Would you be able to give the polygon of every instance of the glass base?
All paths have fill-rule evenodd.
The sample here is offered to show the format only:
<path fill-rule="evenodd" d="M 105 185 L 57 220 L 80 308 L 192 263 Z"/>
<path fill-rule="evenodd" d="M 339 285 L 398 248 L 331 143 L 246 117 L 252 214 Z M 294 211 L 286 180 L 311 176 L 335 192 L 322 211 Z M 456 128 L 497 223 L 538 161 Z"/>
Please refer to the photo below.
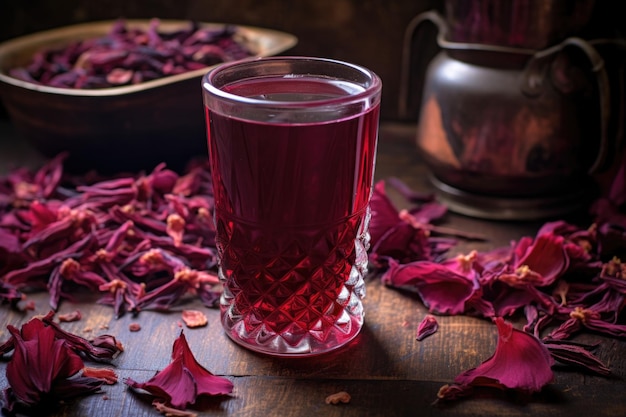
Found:
<path fill-rule="evenodd" d="M 370 218 L 369 208 L 361 215 L 356 215 L 327 229 L 302 230 L 283 232 L 280 239 L 265 239 L 263 245 L 252 243 L 250 237 L 264 234 L 254 233 L 251 227 L 243 228 L 217 244 L 222 256 L 220 260 L 230 266 L 227 279 L 224 265 L 220 263 L 218 274 L 224 286 L 220 301 L 222 324 L 228 336 L 237 343 L 251 350 L 275 356 L 311 356 L 335 350 L 354 339 L 363 325 L 364 315 L 362 299 L 365 295 L 364 277 L 367 271 L 369 239 L 367 228 Z M 257 252 L 247 249 L 254 247 L 264 248 Z M 283 236 L 289 236 L 291 240 L 285 240 Z M 218 232 L 222 228 L 218 221 Z"/>
<path fill-rule="evenodd" d="M 251 332 L 246 331 L 243 321 L 232 323 L 227 314 L 223 316 L 222 323 L 228 336 L 236 343 L 247 349 L 264 354 L 280 357 L 310 357 L 336 350 L 352 341 L 359 333 L 363 325 L 363 314 L 361 302 L 359 301 L 359 307 L 351 314 L 346 311 L 332 327 L 323 331 L 310 330 L 304 334 L 291 333 L 286 331 L 279 334 L 269 331 L 263 324 Z"/>

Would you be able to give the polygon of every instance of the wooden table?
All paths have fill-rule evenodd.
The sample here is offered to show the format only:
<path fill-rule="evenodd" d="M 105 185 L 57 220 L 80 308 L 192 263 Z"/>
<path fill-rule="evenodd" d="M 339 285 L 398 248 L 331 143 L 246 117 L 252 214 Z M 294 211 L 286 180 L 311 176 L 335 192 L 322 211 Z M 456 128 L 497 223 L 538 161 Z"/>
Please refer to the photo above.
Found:
<path fill-rule="evenodd" d="M 232 343 L 221 330 L 218 311 L 204 308 L 198 301 L 181 307 L 202 309 L 209 317 L 209 326 L 198 329 L 183 329 L 197 360 L 214 373 L 229 378 L 234 384 L 234 393 L 224 400 L 213 402 L 208 410 L 199 413 L 204 416 L 355 416 L 552 416 L 626 416 L 626 342 L 614 339 L 604 339 L 596 335 L 583 335 L 582 341 L 603 341 L 597 353 L 612 369 L 614 376 L 606 378 L 556 370 L 556 380 L 538 395 L 524 398 L 505 394 L 489 393 L 447 405 L 433 405 L 438 390 L 461 372 L 479 364 L 493 354 L 497 338 L 496 327 L 489 321 L 463 316 L 437 317 L 441 328 L 434 335 L 420 342 L 415 340 L 415 329 L 427 312 L 418 298 L 383 286 L 377 276 L 368 280 L 365 302 L 366 322 L 360 335 L 351 345 L 334 353 L 310 359 L 278 359 L 250 352 Z M 122 381 L 126 376 L 144 382 L 169 364 L 172 344 L 181 331 L 181 315 L 179 310 L 167 314 L 145 311 L 135 317 L 127 315 L 115 320 L 110 307 L 95 305 L 91 299 L 75 303 L 63 302 L 59 312 L 66 313 L 78 309 L 84 314 L 81 321 L 62 324 L 66 330 L 88 337 L 106 333 L 116 336 L 125 345 L 125 351 L 113 362 L 121 380 L 116 385 L 103 387 L 105 395 L 89 396 L 59 411 L 57 416 L 157 416 L 149 400 L 130 391 Z M 377 167 L 377 178 L 400 177 L 415 189 L 429 190 L 425 168 L 418 159 L 412 142 L 414 131 L 412 126 L 382 124 Z M 470 249 L 484 250 L 536 232 L 539 223 L 491 222 L 450 214 L 447 225 L 490 236 L 488 242 L 462 242 L 453 252 L 466 252 Z M 42 161 L 27 145 L 17 141 L 9 124 L 0 121 L 0 174 L 16 164 L 35 165 Z M 0 306 L 0 342 L 7 338 L 6 324 L 21 325 L 34 314 L 43 314 L 49 311 L 47 294 L 32 296 L 36 304 L 36 310 L 25 315 Z M 350 404 L 326 405 L 325 397 L 339 391 L 347 391 L 352 397 Z M 8 386 L 5 376 L 6 358 L 0 362 L 0 389 Z M 129 332 L 129 325 L 132 321 L 141 324 L 140 332 Z"/>

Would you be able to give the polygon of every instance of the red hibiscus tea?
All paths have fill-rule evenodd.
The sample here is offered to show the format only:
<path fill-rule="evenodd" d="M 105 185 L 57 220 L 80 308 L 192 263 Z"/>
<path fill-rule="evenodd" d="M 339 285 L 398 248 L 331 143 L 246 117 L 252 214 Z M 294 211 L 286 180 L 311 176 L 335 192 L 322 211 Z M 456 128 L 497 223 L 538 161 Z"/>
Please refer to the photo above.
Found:
<path fill-rule="evenodd" d="M 203 82 L 209 149 L 215 199 L 216 242 L 219 258 L 219 274 L 225 288 L 221 300 L 222 323 L 227 333 L 234 341 L 255 351 L 284 356 L 314 355 L 341 347 L 357 335 L 363 323 L 364 276 L 367 266 L 369 204 L 372 188 L 377 139 L 381 83 L 377 76 L 364 68 L 332 60 L 298 57 L 273 57 L 222 65 L 205 76 Z"/>

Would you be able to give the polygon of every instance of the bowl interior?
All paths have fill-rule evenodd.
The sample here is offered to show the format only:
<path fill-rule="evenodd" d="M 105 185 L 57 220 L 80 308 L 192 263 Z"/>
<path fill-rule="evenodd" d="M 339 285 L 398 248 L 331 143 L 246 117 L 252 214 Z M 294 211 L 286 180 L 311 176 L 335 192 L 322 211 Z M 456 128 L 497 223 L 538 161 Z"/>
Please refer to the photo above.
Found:
<path fill-rule="evenodd" d="M 50 48 L 61 47 L 73 41 L 82 40 L 101 36 L 107 34 L 116 20 L 79 24 L 32 34 L 10 40 L 0 44 L 0 81 L 25 88 L 59 94 L 98 96 L 127 94 L 142 90 L 197 77 L 205 73 L 210 67 L 200 69 L 153 80 L 134 85 L 88 90 L 59 88 L 40 85 L 21 80 L 10 76 L 8 72 L 12 68 L 26 65 L 32 58 L 34 53 L 44 48 Z M 293 35 L 283 32 L 270 29 L 247 26 L 229 25 L 235 28 L 238 39 L 247 45 L 252 52 L 254 56 L 269 56 L 278 54 L 292 48 L 297 42 L 297 38 Z M 188 26 L 191 22 L 182 20 L 161 20 L 159 24 L 159 30 L 163 32 L 173 31 Z M 127 27 L 146 29 L 150 26 L 150 20 L 134 20 L 125 20 Z M 200 27 L 213 28 L 222 28 L 228 24 L 200 22 Z"/>

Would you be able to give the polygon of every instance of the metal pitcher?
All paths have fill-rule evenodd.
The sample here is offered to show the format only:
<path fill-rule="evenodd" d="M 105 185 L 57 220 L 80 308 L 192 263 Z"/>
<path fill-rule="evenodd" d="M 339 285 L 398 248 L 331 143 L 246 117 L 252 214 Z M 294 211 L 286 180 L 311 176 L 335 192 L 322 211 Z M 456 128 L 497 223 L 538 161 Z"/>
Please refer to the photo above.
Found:
<path fill-rule="evenodd" d="M 427 12 L 416 17 L 407 30 L 400 99 L 400 112 L 408 101 L 407 79 L 410 75 L 410 44 L 415 31 L 425 22 L 433 23 L 438 31 L 437 44 L 440 50 L 428 65 L 424 79 L 418 124 L 417 147 L 432 175 L 431 179 L 441 198 L 454 211 L 472 216 L 496 219 L 536 219 L 562 215 L 587 204 L 595 189 L 592 174 L 602 169 L 610 162 L 608 156 L 617 145 L 616 137 L 623 136 L 623 114 L 613 111 L 614 103 L 623 102 L 623 91 L 612 90 L 604 58 L 599 51 L 607 43 L 622 49 L 623 43 L 604 40 L 588 41 L 578 37 L 569 37 L 549 46 L 559 31 L 549 30 L 542 35 L 524 36 L 522 31 L 511 37 L 502 36 L 497 39 L 483 31 L 480 36 L 469 30 L 449 34 L 449 23 L 458 21 L 448 16 L 448 21 L 435 12 Z M 622 98 L 612 101 L 611 92 Z"/>

